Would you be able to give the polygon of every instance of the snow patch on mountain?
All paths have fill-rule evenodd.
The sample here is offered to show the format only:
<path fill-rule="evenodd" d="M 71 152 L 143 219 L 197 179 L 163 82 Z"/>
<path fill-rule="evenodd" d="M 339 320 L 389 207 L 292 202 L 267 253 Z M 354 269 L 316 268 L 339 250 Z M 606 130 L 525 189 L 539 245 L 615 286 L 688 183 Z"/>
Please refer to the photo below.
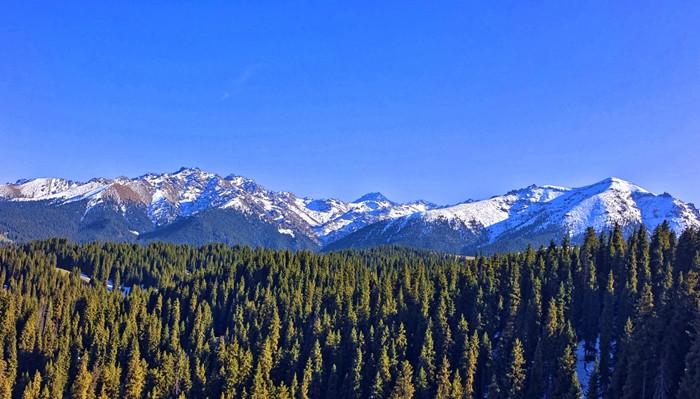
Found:
<path fill-rule="evenodd" d="M 295 237 L 294 231 L 290 229 L 285 229 L 282 228 L 278 229 L 278 231 L 279 233 L 288 235 L 292 237 Z"/>
<path fill-rule="evenodd" d="M 469 202 L 432 210 L 425 212 L 423 218 L 428 222 L 446 222 L 455 229 L 467 228 L 465 229 L 487 228 L 515 217 L 521 217 L 533 204 L 549 202 L 569 191 L 571 189 L 554 186 L 537 186 L 533 185 L 526 188 L 512 191 L 502 196 L 495 196 L 485 200 Z"/>

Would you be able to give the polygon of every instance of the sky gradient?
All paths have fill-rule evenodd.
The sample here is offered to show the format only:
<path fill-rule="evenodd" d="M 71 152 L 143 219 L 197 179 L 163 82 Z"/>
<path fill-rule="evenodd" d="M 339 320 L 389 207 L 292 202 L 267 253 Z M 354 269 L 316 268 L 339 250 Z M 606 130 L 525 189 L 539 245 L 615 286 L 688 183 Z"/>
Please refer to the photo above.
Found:
<path fill-rule="evenodd" d="M 181 165 L 196 166 L 225 175 L 233 173 L 253 178 L 270 189 L 291 191 L 300 195 L 351 200 L 369 191 L 380 191 L 394 200 L 424 199 L 443 204 L 490 196 L 534 183 L 579 186 L 617 175 L 655 192 L 665 192 L 700 204 L 700 2 L 551 2 L 468 5 L 463 2 L 355 2 L 242 2 L 154 2 L 149 5 L 46 2 L 6 2 L 0 5 L 0 182 L 39 176 L 57 176 L 80 180 L 178 170 Z"/>

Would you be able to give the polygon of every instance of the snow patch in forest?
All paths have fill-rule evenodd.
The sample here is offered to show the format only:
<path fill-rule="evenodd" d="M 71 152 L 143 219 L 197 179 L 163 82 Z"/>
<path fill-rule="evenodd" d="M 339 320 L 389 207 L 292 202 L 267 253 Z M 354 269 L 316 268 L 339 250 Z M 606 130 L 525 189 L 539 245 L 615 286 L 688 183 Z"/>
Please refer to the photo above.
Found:
<path fill-rule="evenodd" d="M 589 385 L 590 379 L 594 371 L 595 365 L 595 360 L 586 361 L 585 356 L 585 341 L 581 340 L 583 341 L 578 342 L 576 350 L 576 370 L 578 379 L 585 397 Z M 596 340 L 595 347 L 597 354 L 598 350 L 598 340 Z"/>

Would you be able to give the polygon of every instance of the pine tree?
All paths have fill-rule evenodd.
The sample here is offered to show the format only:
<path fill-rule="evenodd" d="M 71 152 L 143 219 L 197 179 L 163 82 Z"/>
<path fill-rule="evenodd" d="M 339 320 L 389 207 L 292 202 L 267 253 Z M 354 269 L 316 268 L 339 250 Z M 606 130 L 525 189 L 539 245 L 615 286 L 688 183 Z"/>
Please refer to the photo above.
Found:
<path fill-rule="evenodd" d="M 307 399 L 311 398 L 311 386 L 313 379 L 313 369 L 311 361 L 307 361 L 306 367 L 304 369 L 303 376 L 299 392 L 299 399 Z"/>
<path fill-rule="evenodd" d="M 273 364 L 271 346 L 274 339 L 268 337 L 260 350 L 260 354 L 257 361 L 251 393 L 251 397 L 255 399 L 261 399 L 269 397 L 272 386 L 272 382 L 270 378 L 270 372 L 272 368 L 272 362 Z"/>
<path fill-rule="evenodd" d="M 372 390 L 372 397 L 377 398 L 385 398 L 386 385 L 390 382 L 392 378 L 390 369 L 391 367 L 390 360 L 387 351 L 386 347 L 381 348 L 381 352 Z"/>
<path fill-rule="evenodd" d="M 452 384 L 451 398 L 458 399 L 465 399 L 465 393 L 460 374 L 458 370 L 456 370 L 453 377 Z"/>
<path fill-rule="evenodd" d="M 610 398 L 619 398 L 623 396 L 623 390 L 627 377 L 628 365 L 629 361 L 628 356 L 633 329 L 633 324 L 632 319 L 628 318 L 622 335 L 618 338 L 617 349 L 615 355 L 615 365 L 610 382 L 606 391 L 600 391 L 605 393 Z"/>
<path fill-rule="evenodd" d="M 350 391 L 348 396 L 352 398 L 361 398 L 363 389 L 363 351 L 361 346 L 362 338 L 361 333 L 358 338 L 358 342 L 355 343 L 355 350 L 352 362 L 352 368 L 350 372 L 350 380 L 349 387 Z"/>
<path fill-rule="evenodd" d="M 498 388 L 498 382 L 495 380 L 493 358 L 493 350 L 490 339 L 487 333 L 485 331 L 480 341 L 479 356 L 479 362 L 477 366 L 477 370 L 479 374 L 479 382 L 475 388 L 475 392 L 473 396 L 478 397 L 482 397 L 489 392 L 489 386 L 493 383 L 495 384 L 495 388 Z"/>
<path fill-rule="evenodd" d="M 413 369 L 408 361 L 404 360 L 401 364 L 401 368 L 391 393 L 390 396 L 391 399 L 412 399 L 414 395 L 415 389 L 412 382 Z"/>
<path fill-rule="evenodd" d="M 119 397 L 120 389 L 120 377 L 121 369 L 114 365 L 107 365 L 102 368 L 99 378 L 99 398 L 110 398 Z"/>
<path fill-rule="evenodd" d="M 612 368 L 611 361 L 611 353 L 614 328 L 614 310 L 615 306 L 614 283 L 614 276 L 611 270 L 608 275 L 606 289 L 604 294 L 603 307 L 600 324 L 600 348 L 599 375 L 601 391 L 606 392 L 610 383 L 611 373 Z"/>
<path fill-rule="evenodd" d="M 524 398 L 525 378 L 526 378 L 525 369 L 524 349 L 520 340 L 516 337 L 511 354 L 510 364 L 505 379 L 504 389 L 508 398 L 515 399 Z"/>
<path fill-rule="evenodd" d="M 266 399 L 271 396 L 269 391 L 267 381 L 262 369 L 259 364 L 254 375 L 252 388 L 251 389 L 251 399 Z"/>
<path fill-rule="evenodd" d="M 671 261 L 675 239 L 672 230 L 666 220 L 655 228 L 652 238 L 650 248 L 650 264 L 653 293 L 655 298 L 662 298 L 665 290 L 664 284 Z"/>
<path fill-rule="evenodd" d="M 371 399 L 380 399 L 384 397 L 384 381 L 382 377 L 381 372 L 378 370 L 375 375 L 372 386 L 370 396 Z"/>
<path fill-rule="evenodd" d="M 435 398 L 438 399 L 449 399 L 451 396 L 453 389 L 452 389 L 450 364 L 446 357 L 444 356 L 438 373 L 437 380 L 437 386 Z"/>
<path fill-rule="evenodd" d="M 628 399 L 637 398 L 644 399 L 651 398 L 654 390 L 652 385 L 654 380 L 657 361 L 657 356 L 653 348 L 657 341 L 656 316 L 654 309 L 654 298 L 651 286 L 647 283 L 643 289 L 636 307 L 636 319 L 630 343 L 629 358 L 626 381 L 623 390 L 623 398 Z"/>
<path fill-rule="evenodd" d="M 604 396 L 600 384 L 600 380 L 599 365 L 597 361 L 596 362 L 593 371 L 589 377 L 588 386 L 586 394 L 586 399 L 600 399 Z"/>
<path fill-rule="evenodd" d="M 467 355 L 464 386 L 464 397 L 468 399 L 472 397 L 474 390 L 474 386 L 476 379 L 477 366 L 478 366 L 479 349 L 480 349 L 478 332 L 476 330 L 469 341 L 469 351 Z"/>
<path fill-rule="evenodd" d="M 678 392 L 678 398 L 697 398 L 700 394 L 700 315 L 699 313 L 695 323 L 695 334 L 692 345 L 686 356 L 684 374 L 681 379 Z"/>
<path fill-rule="evenodd" d="M 610 243 L 609 247 L 610 255 L 610 261 L 612 262 L 611 269 L 614 273 L 615 281 L 619 283 L 616 288 L 618 294 L 624 287 L 624 282 L 627 281 L 626 264 L 626 242 L 625 242 L 621 227 L 617 222 L 613 228 L 610 238 Z"/>
<path fill-rule="evenodd" d="M 408 341 L 406 335 L 406 330 L 403 323 L 400 323 L 398 329 L 397 335 L 395 341 L 397 356 L 397 360 L 401 363 L 406 357 L 406 352 L 408 345 Z"/>
<path fill-rule="evenodd" d="M 577 377 L 576 370 L 576 358 L 573 350 L 571 346 L 566 346 L 562 355 L 559 359 L 553 386 L 553 393 L 552 397 L 556 399 L 576 399 L 580 398 L 582 394 L 580 384 Z"/>
<path fill-rule="evenodd" d="M 71 390 L 71 399 L 87 399 L 92 382 L 92 377 L 87 365 L 88 361 L 88 357 L 86 353 L 82 357 L 77 375 L 75 376 Z"/>
<path fill-rule="evenodd" d="M 546 381 L 545 372 L 545 363 L 543 351 L 543 344 L 542 340 L 538 343 L 534 354 L 534 358 L 529 370 L 527 381 L 527 393 L 526 397 L 531 398 L 542 398 L 548 385 L 548 381 Z"/>
<path fill-rule="evenodd" d="M 423 345 L 422 346 L 419 357 L 419 364 L 417 382 L 417 386 L 420 397 L 428 397 L 432 396 L 431 392 L 434 386 L 435 370 L 434 360 L 436 356 L 433 343 L 431 324 L 429 323 L 424 335 Z"/>
<path fill-rule="evenodd" d="M 142 397 L 146 379 L 146 368 L 140 354 L 138 342 L 135 339 L 132 343 L 126 370 L 126 377 L 124 387 L 124 397 L 128 399 L 139 399 Z"/>
<path fill-rule="evenodd" d="M 659 342 L 657 343 L 655 367 L 656 370 L 652 397 L 657 398 L 666 398 L 675 397 L 677 387 L 683 374 L 684 362 L 678 360 L 684 358 L 690 349 L 689 333 L 687 327 L 692 317 L 692 311 L 686 314 L 683 297 L 675 291 L 673 300 L 661 307 L 658 311 L 654 329 L 663 332 L 655 334 Z"/>
<path fill-rule="evenodd" d="M 40 372 L 37 370 L 34 374 L 33 379 L 26 385 L 22 394 L 22 399 L 38 399 L 40 398 L 42 379 Z"/>
<path fill-rule="evenodd" d="M 7 363 L 0 357 L 0 397 L 7 398 L 11 397 L 12 387 L 12 382 L 9 378 L 7 374 Z"/>
<path fill-rule="evenodd" d="M 583 246 L 581 250 L 581 257 L 580 261 L 583 265 L 582 276 L 583 280 L 582 284 L 583 288 L 582 325 L 582 337 L 585 343 L 586 358 L 592 358 L 595 353 L 595 343 L 598 331 L 600 314 L 599 291 L 597 276 L 597 268 L 595 262 L 596 259 L 595 254 L 598 249 L 599 245 L 595 232 L 591 227 L 586 232 Z"/>

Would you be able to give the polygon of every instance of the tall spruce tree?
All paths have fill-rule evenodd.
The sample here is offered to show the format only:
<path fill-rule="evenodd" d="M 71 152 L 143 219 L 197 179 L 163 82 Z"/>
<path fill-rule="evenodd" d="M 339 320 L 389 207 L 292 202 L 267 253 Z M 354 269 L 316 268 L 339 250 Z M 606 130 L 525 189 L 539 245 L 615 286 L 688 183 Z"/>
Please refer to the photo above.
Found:
<path fill-rule="evenodd" d="M 413 370 L 409 362 L 405 360 L 401 364 L 401 368 L 393 388 L 390 395 L 390 399 L 412 399 L 414 395 L 415 391 L 412 380 Z"/>
<path fill-rule="evenodd" d="M 526 361 L 524 357 L 524 350 L 521 341 L 516 338 L 514 342 L 509 365 L 505 378 L 504 389 L 508 398 L 517 399 L 524 398 L 525 390 L 525 382 L 526 376 L 525 371 Z"/>
<path fill-rule="evenodd" d="M 658 354 L 653 349 L 658 339 L 658 332 L 656 328 L 656 317 L 652 287 L 648 284 L 643 287 L 642 293 L 636 306 L 636 319 L 630 342 L 629 358 L 626 381 L 623 390 L 623 398 L 627 399 L 638 398 L 643 399 L 652 398 L 654 393 L 653 386 L 658 358 Z"/>

